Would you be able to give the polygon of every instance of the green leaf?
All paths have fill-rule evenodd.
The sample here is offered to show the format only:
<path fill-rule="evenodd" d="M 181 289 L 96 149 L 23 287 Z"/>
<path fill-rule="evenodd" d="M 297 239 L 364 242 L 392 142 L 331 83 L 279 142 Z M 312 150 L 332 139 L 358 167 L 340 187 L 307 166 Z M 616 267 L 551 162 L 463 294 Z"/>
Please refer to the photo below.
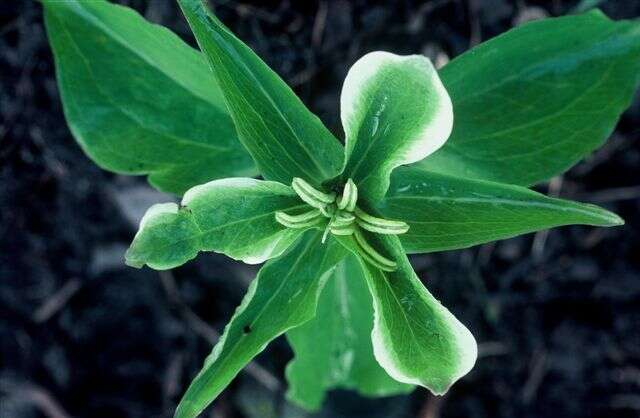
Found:
<path fill-rule="evenodd" d="M 334 266 L 346 255 L 344 249 L 331 238 L 325 245 L 321 244 L 319 231 L 309 231 L 291 251 L 276 260 L 271 260 L 262 268 L 257 277 L 252 283 L 244 299 L 226 328 L 220 340 L 206 360 L 203 368 L 191 384 L 179 405 L 175 414 L 176 418 L 195 418 L 210 402 L 214 400 L 236 375 L 250 360 L 264 349 L 269 342 L 286 331 L 305 322 L 314 316 L 319 295 Z"/>
<path fill-rule="evenodd" d="M 274 182 L 264 181 L 248 178 L 231 178 L 213 181 L 193 188 L 185 193 L 180 207 L 174 203 L 158 204 L 151 207 L 142 219 L 139 230 L 126 255 L 127 264 L 139 268 L 146 264 L 155 269 L 169 269 L 180 265 L 195 257 L 199 251 L 214 251 L 251 264 L 257 264 L 281 254 L 302 234 L 303 230 L 285 228 L 276 221 L 275 212 L 282 210 L 294 211 L 306 207 L 290 187 Z"/>
<path fill-rule="evenodd" d="M 286 374 L 289 383 L 288 398 L 309 410 L 318 410 L 322 404 L 326 391 L 339 388 L 356 390 L 361 394 L 367 396 L 386 396 L 411 392 L 413 386 L 396 382 L 379 366 L 374 357 L 371 336 L 373 325 L 373 312 L 372 301 L 361 266 L 355 256 L 350 256 L 339 264 L 322 291 L 314 319 L 286 333 L 296 357 L 287 365 Z"/>
<path fill-rule="evenodd" d="M 280 77 L 267 66 L 254 52 L 231 33 L 205 6 L 202 0 L 178 0 L 183 12 L 202 50 L 208 58 L 212 70 L 222 89 L 227 105 L 235 123 L 241 141 L 252 156 L 265 178 L 290 184 L 294 177 L 301 177 L 317 186 L 322 180 L 335 176 L 339 171 L 343 154 L 342 147 L 316 116 L 311 113 Z"/>
<path fill-rule="evenodd" d="M 232 120 L 227 111 L 219 88 L 202 56 L 165 28 L 149 23 L 133 10 L 104 1 L 44 0 L 46 26 L 56 63 L 58 83 L 67 120 L 73 134 L 86 153 L 102 168 L 124 174 L 148 174 L 150 183 L 161 190 L 181 194 L 189 188 L 216 178 L 235 176 L 254 176 L 256 172 L 252 160 L 237 140 Z"/>
<path fill-rule="evenodd" d="M 399 237 L 408 253 L 421 253 L 457 249 L 544 229 L 565 225 L 580 224 L 599 226 L 612 226 L 624 224 L 618 216 L 597 206 L 548 197 L 523 187 L 478 180 L 472 180 L 429 172 L 413 167 L 400 168 L 394 173 L 388 194 L 377 207 L 387 218 L 400 219 L 409 225 L 409 231 Z"/>
<path fill-rule="evenodd" d="M 375 359 L 396 381 L 423 386 L 438 395 L 445 393 L 452 384 L 471 370 L 477 357 L 477 344 L 470 331 L 430 294 L 416 275 L 397 236 L 372 234 L 365 231 L 366 238 L 373 247 L 383 255 L 397 263 L 397 269 L 392 272 L 379 270 L 359 257 L 373 299 L 374 311 L 374 325 L 372 339 Z M 352 237 L 340 237 L 338 241 L 357 255 L 357 246 Z"/>
<path fill-rule="evenodd" d="M 451 137 L 442 149 L 418 164 L 426 169 L 456 176 L 522 185 L 539 183 L 563 172 L 600 146 L 610 135 L 623 111 L 629 106 L 640 79 L 640 23 L 632 21 L 613 22 L 597 10 L 587 14 L 549 19 L 528 23 L 484 43 L 453 60 L 439 72 L 453 102 L 455 121 Z"/>
<path fill-rule="evenodd" d="M 342 122 L 346 138 L 346 159 L 342 179 L 352 178 L 358 187 L 360 197 L 373 201 L 381 199 L 388 188 L 390 174 L 395 167 L 421 160 L 438 149 L 447 139 L 451 131 L 453 120 L 451 102 L 429 58 L 417 55 L 401 56 L 379 51 L 366 54 L 351 67 L 345 80 L 340 101 Z"/>

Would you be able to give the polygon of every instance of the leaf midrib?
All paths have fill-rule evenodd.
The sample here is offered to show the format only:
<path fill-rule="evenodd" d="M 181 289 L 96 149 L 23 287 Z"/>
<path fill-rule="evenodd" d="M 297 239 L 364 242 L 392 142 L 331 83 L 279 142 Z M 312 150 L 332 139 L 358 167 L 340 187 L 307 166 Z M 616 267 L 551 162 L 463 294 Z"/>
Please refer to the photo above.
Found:
<path fill-rule="evenodd" d="M 317 234 L 312 238 L 307 239 L 309 240 L 304 249 L 283 278 L 278 288 L 269 298 L 250 323 L 252 327 L 259 320 L 278 294 L 282 291 L 283 287 L 287 284 L 287 280 L 295 270 L 299 264 L 300 264 L 314 242 L 313 238 L 314 238 L 318 238 Z M 241 335 L 228 352 L 228 353 L 220 362 L 216 368 L 218 370 L 222 370 L 229 361 L 235 357 L 234 354 L 241 345 L 241 343 L 247 336 Z M 214 368 L 210 367 L 207 371 L 207 375 L 204 386 L 209 386 L 215 375 L 210 371 Z M 323 258 L 319 264 L 320 266 L 324 266 L 326 258 L 327 251 L 325 251 Z M 314 286 L 308 286 L 307 291 L 311 289 Z M 220 355 L 225 348 L 223 345 Z M 212 366 L 215 364 L 215 360 L 211 365 Z M 279 333 L 286 332 L 284 331 L 280 331 Z M 219 393 L 219 389 L 215 390 Z"/>
<path fill-rule="evenodd" d="M 454 105 L 458 106 L 468 100 L 485 94 L 500 87 L 509 82 L 519 78 L 525 73 L 535 68 L 544 67 L 564 54 L 564 50 L 547 57 L 544 61 L 533 64 L 523 66 L 520 71 L 502 79 L 498 82 L 488 86 L 485 89 L 476 91 L 454 101 Z M 453 60 L 450 65 L 448 70 L 446 65 L 441 71 L 443 81 L 447 90 L 452 91 L 459 84 L 465 82 L 465 77 L 459 77 L 453 82 L 447 82 L 447 77 L 446 73 L 451 70 L 454 65 L 458 65 L 459 60 Z M 597 48 L 602 43 L 608 40 L 615 34 L 622 29 L 613 25 L 610 29 L 600 34 L 601 39 L 599 43 L 595 45 L 591 44 L 586 47 L 591 49 Z M 570 32 L 576 29 L 572 27 L 568 27 L 566 32 Z M 506 33 L 501 35 L 495 39 L 498 39 Z M 586 46 L 583 43 L 582 48 Z"/>
<path fill-rule="evenodd" d="M 501 198 L 490 199 L 474 198 L 446 198 L 431 196 L 394 196 L 390 197 L 386 197 L 384 201 L 391 201 L 412 200 L 434 202 L 442 203 L 444 202 L 472 204 L 479 204 L 493 207 L 496 203 L 507 206 L 540 208 L 557 212 L 566 212 L 573 213 L 591 218 L 596 218 L 604 220 L 611 220 L 603 214 L 598 214 L 591 211 L 573 206 L 564 206 L 554 203 L 524 201 Z M 562 202 L 568 204 L 570 202 Z"/>
<path fill-rule="evenodd" d="M 422 328 L 424 332 L 429 333 L 429 330 L 420 323 L 416 321 L 411 321 L 410 318 L 405 311 L 404 307 L 390 283 L 387 272 L 379 271 L 384 277 L 383 281 L 385 286 L 387 287 L 399 307 L 403 317 L 410 331 L 412 338 L 416 344 L 417 348 L 422 346 L 412 326 L 415 325 L 418 329 Z M 407 277 L 410 286 L 418 295 L 421 300 L 423 299 L 411 281 L 411 277 Z M 405 261 L 409 266 L 407 276 L 415 275 L 413 268 L 409 262 L 406 259 Z M 449 364 L 451 362 L 440 354 L 436 355 L 440 358 L 443 363 Z M 417 378 L 422 382 L 424 379 L 417 375 L 411 378 Z"/>
<path fill-rule="evenodd" d="M 257 85 L 264 96 L 283 122 L 287 129 L 292 135 L 307 155 L 309 159 L 318 170 L 323 177 L 327 178 L 332 175 L 315 159 L 314 153 L 309 150 L 305 143 L 298 135 L 289 121 L 284 115 L 274 100 L 269 93 L 264 87 L 252 70 L 242 59 L 237 62 L 244 68 L 245 72 L 253 81 Z M 218 26 L 212 28 L 205 24 L 204 27 L 214 35 L 222 39 L 222 41 L 239 55 L 242 55 L 236 49 L 225 37 L 223 33 L 219 33 Z M 280 145 L 284 152 L 288 154 L 286 149 L 279 141 L 275 141 Z M 323 135 L 329 140 L 333 139 L 332 135 Z M 245 101 L 254 111 L 256 114 L 261 115 L 250 105 Z M 290 159 L 297 164 L 298 162 L 290 156 Z M 271 70 L 267 66 L 267 72 Z M 226 34 L 229 37 L 234 35 Z M 298 100 L 296 96 L 293 100 Z M 288 88 L 285 82 L 285 88 Z M 317 180 L 311 178 L 308 180 Z M 299 104 L 304 107 L 304 104 Z"/>
<path fill-rule="evenodd" d="M 359 169 L 362 164 L 366 159 L 375 142 L 376 143 L 383 139 L 379 137 L 377 141 L 371 138 L 364 151 L 360 154 L 358 159 L 353 167 L 350 171 L 349 176 L 356 177 Z M 358 141 L 363 130 L 366 123 L 370 118 L 369 115 L 370 115 L 374 105 L 374 100 L 370 100 L 358 127 L 355 140 Z M 382 81 L 376 85 L 374 83 L 373 89 L 375 93 L 370 95 L 377 99 L 379 93 L 382 87 Z M 359 179 L 358 183 L 362 184 L 370 175 L 374 170 L 369 170 L 369 174 L 365 174 L 363 178 Z M 361 88 L 360 94 L 365 93 Z M 354 145 L 354 152 L 355 150 L 355 143 Z M 375 104 L 377 104 L 376 100 Z"/>
<path fill-rule="evenodd" d="M 472 137 L 472 136 L 462 141 L 449 145 L 454 146 L 467 145 L 478 141 L 496 138 L 525 129 L 531 128 L 544 123 L 550 120 L 560 117 L 594 91 L 601 87 L 609 77 L 615 62 L 610 62 L 606 69 L 600 75 L 597 81 L 591 84 L 576 97 L 555 111 L 530 121 L 494 132 L 488 135 Z M 518 158 L 528 154 L 519 154 L 509 155 L 509 158 Z M 539 152 L 546 149 L 543 147 L 537 150 L 532 150 L 532 152 Z M 559 143 L 550 143 L 551 148 Z"/>
<path fill-rule="evenodd" d="M 226 109 L 214 102 L 208 97 L 192 89 L 185 83 L 160 67 L 156 65 L 154 61 L 140 51 L 130 47 L 130 45 L 115 32 L 101 21 L 84 7 L 81 3 L 76 3 L 78 6 L 76 13 L 82 17 L 119 44 L 122 47 L 141 59 L 151 67 L 171 80 L 188 92 L 208 103 L 217 109 L 221 113 L 226 114 Z M 184 43 L 184 48 L 188 49 L 193 54 L 200 57 L 203 63 L 206 62 L 199 52 Z M 183 42 L 178 36 L 169 31 L 164 27 L 147 22 L 151 25 L 156 26 L 162 30 L 167 30 L 169 34 L 173 35 L 179 40 Z M 117 7 L 124 7 L 119 5 L 114 5 Z M 145 19 L 138 15 L 137 17 Z M 134 10 L 132 12 L 137 14 Z"/>
<path fill-rule="evenodd" d="M 220 151 L 232 151 L 234 147 L 228 146 L 217 146 L 210 143 L 205 143 L 194 141 L 176 136 L 166 132 L 160 132 L 155 130 L 133 116 L 124 108 L 118 103 L 114 101 L 110 94 L 103 90 L 89 62 L 68 28 L 64 22 L 65 21 L 57 16 L 55 18 L 62 29 L 66 33 L 66 37 L 73 46 L 83 63 L 88 73 L 93 81 L 97 91 L 110 103 L 112 107 L 125 117 L 129 119 L 135 124 L 141 127 L 147 131 L 173 140 L 179 143 L 211 150 Z M 150 164 L 160 164 L 154 161 L 147 161 L 138 159 L 132 161 L 141 161 Z M 108 150 L 117 155 L 121 154 L 111 149 Z M 53 17 L 56 13 L 50 11 Z M 157 168 L 149 171 L 157 171 Z"/>
<path fill-rule="evenodd" d="M 188 241 L 201 239 L 205 235 L 211 234 L 213 232 L 234 225 L 242 223 L 247 223 L 252 221 L 258 219 L 270 216 L 274 216 L 276 212 L 284 210 L 292 210 L 306 207 L 306 205 L 298 205 L 290 207 L 278 209 L 268 212 L 267 212 L 244 219 L 233 221 L 204 230 L 200 228 L 198 222 L 194 219 L 192 219 L 194 226 L 198 228 L 199 232 L 189 237 L 179 239 L 167 244 L 155 246 L 153 251 L 166 249 L 181 243 Z M 198 251 L 215 251 L 215 249 L 211 250 L 208 248 L 199 248 Z M 276 233 L 286 231 L 286 228 L 282 228 Z"/>

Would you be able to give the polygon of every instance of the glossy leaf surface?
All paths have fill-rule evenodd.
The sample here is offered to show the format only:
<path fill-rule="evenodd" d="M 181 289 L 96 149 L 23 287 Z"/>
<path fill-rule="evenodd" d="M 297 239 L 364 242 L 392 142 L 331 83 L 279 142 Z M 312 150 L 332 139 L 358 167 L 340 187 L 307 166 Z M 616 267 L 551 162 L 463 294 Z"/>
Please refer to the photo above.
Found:
<path fill-rule="evenodd" d="M 305 322 L 314 316 L 318 298 L 323 286 L 335 265 L 345 256 L 345 250 L 331 238 L 325 245 L 320 243 L 320 232 L 310 230 L 293 249 L 280 258 L 267 262 L 251 285 L 244 299 L 225 329 L 224 333 L 210 355 L 205 361 L 203 368 L 191 384 L 179 405 L 175 414 L 175 418 L 192 418 L 198 415 L 229 383 L 248 362 L 265 348 L 268 343 L 289 329 Z"/>
<path fill-rule="evenodd" d="M 381 367 L 374 358 L 371 337 L 373 325 L 373 305 L 362 267 L 355 256 L 351 256 L 340 263 L 328 281 L 320 297 L 315 317 L 303 325 L 288 331 L 287 337 L 296 355 L 287 367 L 286 374 L 289 385 L 288 398 L 307 409 L 315 410 L 320 407 L 327 391 L 333 389 L 353 389 L 366 396 L 386 396 L 410 392 L 414 386 L 399 383 L 392 379 Z"/>
<path fill-rule="evenodd" d="M 341 117 L 346 139 L 346 157 L 343 179 L 352 178 L 358 188 L 360 196 L 365 199 L 375 201 L 383 197 L 387 189 L 391 172 L 397 166 L 418 161 L 437 150 L 447 139 L 451 131 L 453 120 L 451 102 L 431 62 L 425 56 L 401 56 L 379 51 L 367 54 L 355 63 L 346 77 L 340 99 Z"/>
<path fill-rule="evenodd" d="M 401 219 L 409 225 L 408 232 L 400 236 L 404 248 L 409 254 L 458 249 L 552 227 L 574 224 L 601 226 L 622 225 L 623 221 L 615 214 L 593 205 L 548 197 L 523 187 L 478 180 L 470 180 L 429 172 L 413 167 L 398 169 L 394 175 L 387 195 L 377 207 L 386 216 L 393 219 Z"/>
<path fill-rule="evenodd" d="M 342 147 L 317 117 L 310 112 L 290 88 L 252 50 L 236 37 L 207 9 L 202 0 L 178 0 L 202 50 L 208 58 L 212 70 L 221 88 L 241 141 L 252 156 L 265 178 L 290 184 L 294 177 L 301 177 L 317 186 L 323 180 L 336 175 L 339 171 L 343 155 Z"/>
<path fill-rule="evenodd" d="M 74 136 L 87 154 L 102 168 L 123 174 L 148 174 L 150 182 L 160 190 L 181 194 L 191 187 L 217 178 L 256 174 L 253 162 L 237 139 L 232 120 L 227 111 L 220 90 L 203 57 L 166 28 L 149 23 L 133 10 L 104 1 L 66 1 L 44 0 L 47 31 L 55 57 L 58 83 L 68 123 Z"/>
<path fill-rule="evenodd" d="M 195 257 L 199 251 L 214 251 L 251 264 L 256 264 L 279 255 L 301 235 L 303 230 L 285 228 L 275 220 L 276 211 L 303 209 L 304 205 L 290 187 L 274 182 L 246 178 L 231 178 L 213 181 L 193 188 L 186 192 L 179 207 L 176 203 L 157 204 L 151 207 L 142 219 L 139 230 L 126 255 L 127 263 L 135 267 L 141 267 L 145 264 L 156 269 L 166 269 L 178 266 Z"/>
<path fill-rule="evenodd" d="M 380 253 L 397 263 L 397 268 L 394 272 L 382 271 L 360 258 L 373 299 L 374 311 L 374 324 L 372 339 L 375 359 L 396 381 L 423 386 L 435 394 L 444 394 L 452 384 L 470 371 L 477 357 L 477 345 L 474 338 L 467 328 L 461 323 L 437 300 L 428 291 L 416 275 L 397 236 L 389 235 L 379 235 L 366 233 L 367 239 Z M 340 242 L 355 253 L 355 248 L 353 238 L 342 238 Z"/>
<path fill-rule="evenodd" d="M 640 23 L 632 21 L 611 21 L 598 10 L 581 15 L 555 18 L 532 22 L 511 30 L 468 51 L 442 68 L 440 76 L 453 101 L 455 122 L 451 137 L 442 149 L 418 164 L 430 170 L 452 175 L 522 185 L 539 183 L 563 172 L 603 144 L 614 128 L 621 113 L 629 106 L 640 79 Z"/>

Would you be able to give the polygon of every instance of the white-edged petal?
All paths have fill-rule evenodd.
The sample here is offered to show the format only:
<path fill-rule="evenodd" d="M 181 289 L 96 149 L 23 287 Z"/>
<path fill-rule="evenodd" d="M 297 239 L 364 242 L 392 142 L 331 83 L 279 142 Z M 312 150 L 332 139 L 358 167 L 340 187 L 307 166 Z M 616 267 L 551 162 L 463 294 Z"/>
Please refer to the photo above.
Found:
<path fill-rule="evenodd" d="M 389 183 L 389 177 L 394 167 L 419 161 L 438 150 L 447 140 L 453 128 L 453 110 L 451 100 L 434 67 L 428 58 L 420 55 L 400 56 L 387 52 L 377 51 L 365 55 L 352 66 L 345 80 L 340 101 L 342 122 L 346 138 L 346 156 L 344 178 L 352 177 L 363 195 L 367 198 L 377 200 L 383 197 Z"/>

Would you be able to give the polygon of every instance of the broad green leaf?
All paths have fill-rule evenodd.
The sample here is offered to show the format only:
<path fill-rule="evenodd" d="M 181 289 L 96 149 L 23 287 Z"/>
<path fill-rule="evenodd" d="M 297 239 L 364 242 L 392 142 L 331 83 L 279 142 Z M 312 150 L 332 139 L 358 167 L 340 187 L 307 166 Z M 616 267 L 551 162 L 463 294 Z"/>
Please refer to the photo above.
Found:
<path fill-rule="evenodd" d="M 387 189 L 391 172 L 397 166 L 419 161 L 442 146 L 451 132 L 453 117 L 450 99 L 429 59 L 419 55 L 401 56 L 379 51 L 366 54 L 351 67 L 345 80 L 340 101 L 341 117 L 346 139 L 346 158 L 343 179 L 352 178 L 358 187 L 359 194 L 362 198 L 375 201 L 383 197 Z"/>
<path fill-rule="evenodd" d="M 530 185 L 541 182 L 561 173 L 600 146 L 610 135 L 623 111 L 629 106 L 640 79 L 640 23 L 633 21 L 613 22 L 597 10 L 583 15 L 554 18 L 528 23 L 484 43 L 450 62 L 439 73 L 452 99 L 455 117 L 454 129 L 450 138 L 442 149 L 418 164 L 430 170 L 452 175 L 522 185 Z"/>
<path fill-rule="evenodd" d="M 151 207 L 141 221 L 139 230 L 126 255 L 127 264 L 139 268 L 145 264 L 155 269 L 169 269 L 180 265 L 195 257 L 199 251 L 214 251 L 251 264 L 256 264 L 279 255 L 285 250 L 302 234 L 303 230 L 285 228 L 276 221 L 275 212 L 283 210 L 295 211 L 306 207 L 291 188 L 280 183 L 246 178 L 231 178 L 213 181 L 193 188 L 186 192 L 179 207 L 176 203 L 157 204 Z"/>
<path fill-rule="evenodd" d="M 310 112 L 283 80 L 264 63 L 253 51 L 237 38 L 207 9 L 202 0 L 178 0 L 183 12 L 202 50 L 208 58 L 212 70 L 223 92 L 227 105 L 235 123 L 240 140 L 252 156 L 265 178 L 290 184 L 294 177 L 304 178 L 315 185 L 328 178 L 335 176 L 339 171 L 343 155 L 342 147 L 317 117 Z"/>
<path fill-rule="evenodd" d="M 374 355 L 379 364 L 397 381 L 425 387 L 435 394 L 444 394 L 452 384 L 470 371 L 477 357 L 477 344 L 469 330 L 461 323 L 437 300 L 429 293 L 416 275 L 397 236 L 365 233 L 368 241 L 381 254 L 397 263 L 397 269 L 392 272 L 379 270 L 359 257 L 373 299 L 374 311 L 374 325 L 372 336 Z M 356 246 L 352 237 L 341 237 L 338 241 L 357 255 Z"/>
<path fill-rule="evenodd" d="M 73 135 L 86 153 L 102 168 L 124 174 L 149 174 L 149 182 L 161 190 L 181 194 L 189 188 L 216 178 L 255 175 L 256 170 L 250 157 L 238 142 L 232 120 L 227 111 L 221 93 L 202 56 L 165 28 L 149 23 L 133 10 L 100 0 L 86 1 L 43 0 L 47 30 L 56 63 L 58 83 L 67 120 Z"/>
<path fill-rule="evenodd" d="M 195 418 L 209 403 L 215 399 L 237 374 L 250 360 L 264 349 L 269 342 L 288 330 L 305 322 L 314 316 L 318 298 L 323 286 L 335 265 L 346 255 L 344 249 L 331 238 L 324 245 L 320 243 L 320 232 L 310 230 L 288 253 L 277 259 L 269 261 L 260 271 L 209 357 L 205 361 L 203 368 L 191 384 L 179 405 L 175 414 L 176 418 Z"/>
<path fill-rule="evenodd" d="M 355 256 L 350 256 L 339 264 L 327 283 L 320 297 L 315 318 L 300 326 L 287 332 L 287 336 L 296 356 L 287 366 L 286 375 L 289 383 L 288 398 L 298 404 L 310 410 L 320 409 L 327 390 L 342 388 L 355 390 L 366 396 L 387 396 L 411 391 L 413 386 L 396 382 L 379 366 L 374 357 L 371 336 L 373 325 L 373 312 L 372 301 L 361 266 Z"/>
<path fill-rule="evenodd" d="M 624 224 L 618 216 L 597 206 L 548 197 L 523 187 L 479 180 L 472 180 L 428 172 L 415 167 L 399 168 L 393 175 L 388 194 L 377 207 L 387 218 L 400 219 L 409 225 L 409 231 L 399 237 L 408 253 L 421 253 L 456 249 L 510 237 L 543 229 L 572 224 L 581 224 L 599 226 L 612 226 Z"/>

